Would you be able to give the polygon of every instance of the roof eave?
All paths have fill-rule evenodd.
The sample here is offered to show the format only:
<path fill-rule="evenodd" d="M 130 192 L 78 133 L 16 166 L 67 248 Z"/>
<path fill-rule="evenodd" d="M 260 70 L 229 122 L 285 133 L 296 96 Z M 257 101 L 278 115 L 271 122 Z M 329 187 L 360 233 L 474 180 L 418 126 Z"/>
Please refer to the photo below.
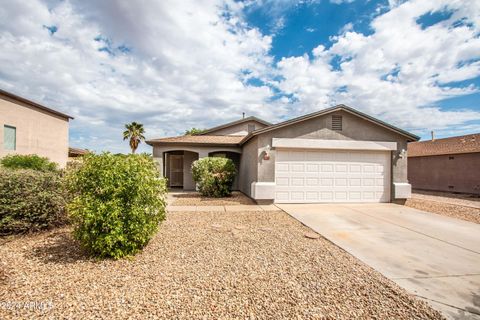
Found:
<path fill-rule="evenodd" d="M 12 100 L 26 104 L 30 106 L 44 111 L 58 116 L 67 119 L 73 119 L 75 118 L 71 116 L 55 110 L 49 108 L 27 99 L 4 90 L 0 89 L 0 95 L 6 96 Z"/>
<path fill-rule="evenodd" d="M 198 142 L 175 142 L 155 141 L 146 141 L 147 144 L 151 146 L 159 146 L 164 145 L 166 146 L 171 145 L 192 146 L 206 146 L 225 147 L 240 147 L 240 143 L 210 143 L 204 142 L 206 143 Z"/>
<path fill-rule="evenodd" d="M 245 122 L 251 121 L 255 121 L 267 126 L 271 126 L 272 124 L 268 122 L 258 118 L 254 116 L 251 116 L 246 118 L 234 121 L 224 124 L 214 127 L 210 128 L 199 134 L 197 135 L 207 135 L 208 133 L 222 129 Z"/>
<path fill-rule="evenodd" d="M 348 112 L 361 117 L 365 119 L 388 129 L 404 136 L 415 141 L 420 140 L 420 137 L 401 129 L 391 125 L 373 117 L 354 109 L 343 104 L 342 104 L 328 108 L 312 113 L 288 120 L 272 126 L 253 131 L 241 140 L 240 144 L 246 143 L 251 137 L 267 132 L 271 131 L 288 126 L 301 122 L 327 114 L 333 112 L 341 110 Z"/>

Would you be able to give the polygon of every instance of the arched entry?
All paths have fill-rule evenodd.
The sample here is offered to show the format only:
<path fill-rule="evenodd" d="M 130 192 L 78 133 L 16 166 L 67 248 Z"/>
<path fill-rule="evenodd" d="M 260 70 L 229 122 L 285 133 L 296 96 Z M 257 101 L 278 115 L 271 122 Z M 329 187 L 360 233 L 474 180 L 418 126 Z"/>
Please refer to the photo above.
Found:
<path fill-rule="evenodd" d="M 240 161 L 241 153 L 234 152 L 230 151 L 215 150 L 208 153 L 209 157 L 219 157 L 228 158 L 232 160 L 234 162 L 237 173 L 234 180 L 232 187 L 233 190 L 238 190 L 238 174 L 240 167 Z"/>
<path fill-rule="evenodd" d="M 171 150 L 164 153 L 164 175 L 167 179 L 169 188 L 182 188 L 185 190 L 195 190 L 195 184 L 192 177 L 191 166 L 193 162 L 199 158 L 199 154 L 196 152 L 184 150 Z"/>

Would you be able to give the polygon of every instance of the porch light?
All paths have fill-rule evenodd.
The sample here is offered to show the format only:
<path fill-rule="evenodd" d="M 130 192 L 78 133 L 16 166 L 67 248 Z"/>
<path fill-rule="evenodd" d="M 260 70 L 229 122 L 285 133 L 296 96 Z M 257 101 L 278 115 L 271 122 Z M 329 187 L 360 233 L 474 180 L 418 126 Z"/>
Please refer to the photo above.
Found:
<path fill-rule="evenodd" d="M 263 156 L 263 160 L 270 160 L 270 152 L 271 148 L 270 145 L 267 145 L 265 148 L 264 154 Z"/>

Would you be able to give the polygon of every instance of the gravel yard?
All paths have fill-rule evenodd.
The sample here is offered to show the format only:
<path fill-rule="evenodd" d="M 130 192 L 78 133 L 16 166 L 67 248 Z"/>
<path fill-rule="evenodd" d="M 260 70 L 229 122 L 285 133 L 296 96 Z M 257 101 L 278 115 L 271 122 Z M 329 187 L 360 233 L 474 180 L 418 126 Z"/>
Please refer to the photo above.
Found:
<path fill-rule="evenodd" d="M 424 199 L 411 198 L 406 201 L 405 205 L 410 207 L 429 212 L 447 216 L 472 222 L 476 223 L 480 223 L 480 209 L 476 208 L 441 202 Z"/>
<path fill-rule="evenodd" d="M 421 301 L 414 298 L 378 273 L 323 238 L 311 239 L 311 231 L 283 212 L 212 212 L 196 213 L 177 212 L 169 214 L 160 231 L 143 252 L 130 260 L 112 261 L 95 261 L 85 256 L 72 239 L 67 228 L 12 239 L 0 246 L 0 319 L 40 317 L 89 319 L 94 318 L 108 319 L 113 318 L 214 319 L 351 319 L 355 318 L 398 319 L 441 319 L 440 315 Z"/>
<path fill-rule="evenodd" d="M 426 191 L 414 190 L 412 194 L 412 198 L 419 199 L 432 200 L 436 201 L 465 206 L 480 208 L 480 195 L 453 193 L 434 191 Z"/>
<path fill-rule="evenodd" d="M 246 196 L 242 192 L 234 191 L 230 197 L 218 198 L 211 198 L 203 196 L 197 192 L 186 192 L 170 193 L 169 196 L 170 197 L 169 201 L 170 205 L 177 206 L 209 206 L 232 205 L 252 205 L 256 203 L 253 200 Z"/>
<path fill-rule="evenodd" d="M 405 204 L 410 207 L 434 213 L 443 215 L 476 223 L 480 223 L 480 198 L 473 197 L 470 195 L 456 194 L 441 192 L 415 191 L 417 192 L 412 193 L 412 198 L 408 199 Z"/>

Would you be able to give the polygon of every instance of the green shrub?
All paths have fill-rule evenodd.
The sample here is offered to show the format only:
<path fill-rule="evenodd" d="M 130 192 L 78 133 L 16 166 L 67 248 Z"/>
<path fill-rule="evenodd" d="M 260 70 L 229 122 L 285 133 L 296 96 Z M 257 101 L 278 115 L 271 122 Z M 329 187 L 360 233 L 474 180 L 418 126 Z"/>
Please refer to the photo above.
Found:
<path fill-rule="evenodd" d="M 227 158 L 213 157 L 206 157 L 198 160 L 193 163 L 192 166 L 193 179 L 197 184 L 198 189 L 202 195 L 212 197 L 219 197 L 230 196 L 232 187 L 236 172 L 235 166 L 232 160 Z"/>
<path fill-rule="evenodd" d="M 67 174 L 69 188 L 74 195 L 72 202 L 68 205 L 70 217 L 74 226 L 74 236 L 94 255 L 100 257 L 111 257 L 116 259 L 131 255 L 142 249 L 156 232 L 159 224 L 165 217 L 165 203 L 166 185 L 164 180 L 160 178 L 153 159 L 147 155 L 115 155 L 108 153 L 98 155 L 92 154 L 84 155 L 83 164 Z"/>
<path fill-rule="evenodd" d="M 49 159 L 44 157 L 39 156 L 34 154 L 30 155 L 18 155 L 8 155 L 1 159 L 0 161 L 3 167 L 13 169 L 30 169 L 40 171 L 53 171 L 57 170 L 57 164 L 53 162 L 49 161 Z"/>
<path fill-rule="evenodd" d="M 10 170 L 0 169 L 0 235 L 5 235 L 30 231 L 35 231 L 63 224 L 67 221 L 65 210 L 66 203 L 65 198 L 65 190 L 62 178 L 58 172 L 41 172 L 33 170 Z"/>

